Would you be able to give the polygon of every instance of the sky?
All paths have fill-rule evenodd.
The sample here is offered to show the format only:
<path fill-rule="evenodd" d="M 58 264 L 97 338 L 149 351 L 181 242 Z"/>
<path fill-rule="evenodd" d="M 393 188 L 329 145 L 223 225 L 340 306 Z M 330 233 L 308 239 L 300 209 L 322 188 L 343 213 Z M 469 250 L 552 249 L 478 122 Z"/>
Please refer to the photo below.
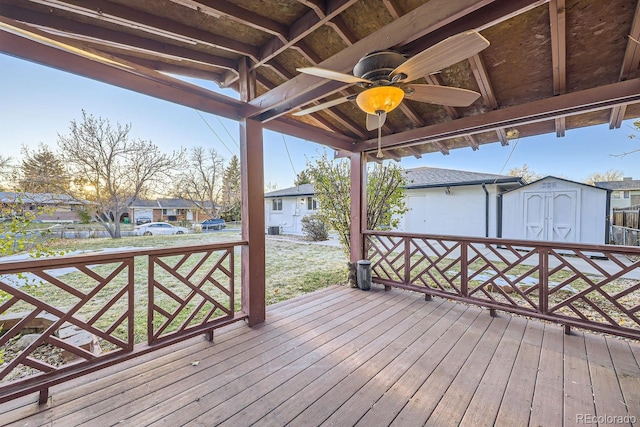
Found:
<path fill-rule="evenodd" d="M 58 134 L 67 134 L 71 120 L 80 120 L 82 111 L 107 119 L 112 123 L 132 124 L 131 137 L 152 141 L 163 151 L 170 152 L 178 147 L 214 147 L 226 160 L 238 152 L 238 127 L 236 122 L 199 111 L 6 55 L 0 55 L 0 155 L 17 159 L 21 159 L 21 147 L 36 149 L 41 142 L 55 150 Z M 544 176 L 551 175 L 582 182 L 592 173 L 604 173 L 610 170 L 620 171 L 624 175 L 640 180 L 640 152 L 619 158 L 614 155 L 640 149 L 640 138 L 631 140 L 628 136 L 635 133 L 631 121 L 625 121 L 620 129 L 610 131 L 607 125 L 568 130 L 562 139 L 550 134 L 513 140 L 505 148 L 498 143 L 483 145 L 477 151 L 467 148 L 451 150 L 450 154 L 432 153 L 424 155 L 419 159 L 412 157 L 402 159 L 401 164 L 404 168 L 427 166 L 506 175 L 510 169 L 519 168 L 525 164 L 535 173 Z M 264 131 L 265 183 L 270 190 L 291 187 L 296 176 L 309 162 L 326 152 L 331 156 L 333 151 L 318 144 L 269 131 Z M 218 89 L 213 82 L 207 87 L 238 99 L 235 91 Z"/>

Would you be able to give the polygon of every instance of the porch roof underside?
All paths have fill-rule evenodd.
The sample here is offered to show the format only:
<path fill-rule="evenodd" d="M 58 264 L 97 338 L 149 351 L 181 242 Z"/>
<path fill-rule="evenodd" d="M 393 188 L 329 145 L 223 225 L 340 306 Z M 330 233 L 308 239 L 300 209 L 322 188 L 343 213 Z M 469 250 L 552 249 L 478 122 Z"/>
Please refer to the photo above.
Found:
<path fill-rule="evenodd" d="M 640 10 L 637 0 L 453 0 L 261 0 L 139 0 L 1 0 L 0 5 L 0 51 L 9 54 L 235 120 L 251 119 L 261 122 L 265 128 L 324 144 L 340 151 L 371 152 L 377 145 L 376 132 L 366 131 L 364 114 L 350 102 L 303 117 L 291 116 L 295 110 L 358 92 L 356 87 L 297 73 L 296 68 L 315 65 L 347 73 L 363 55 L 376 50 L 392 48 L 411 56 L 456 33 L 476 28 L 492 45 L 472 57 L 416 82 L 459 87 L 479 92 L 482 96 L 468 108 L 457 108 L 407 101 L 390 113 L 381 133 L 385 157 L 396 159 L 433 152 L 448 154 L 450 150 L 498 142 L 506 146 L 514 135 L 521 137 L 554 132 L 561 137 L 567 129 L 606 123 L 612 128 L 620 127 L 622 120 L 640 116 L 640 79 L 636 78 L 640 55 Z M 249 67 L 256 80 L 256 93 L 250 102 L 241 102 L 172 76 L 185 76 L 212 81 L 238 90 L 242 67 Z"/>

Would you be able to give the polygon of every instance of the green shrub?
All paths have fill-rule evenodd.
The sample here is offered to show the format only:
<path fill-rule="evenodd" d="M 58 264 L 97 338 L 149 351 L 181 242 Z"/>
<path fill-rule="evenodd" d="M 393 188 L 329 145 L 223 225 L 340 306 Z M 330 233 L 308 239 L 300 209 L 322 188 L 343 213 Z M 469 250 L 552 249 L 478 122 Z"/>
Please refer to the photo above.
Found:
<path fill-rule="evenodd" d="M 301 221 L 302 225 L 302 230 L 304 234 L 314 241 L 321 241 L 328 240 L 328 231 L 326 223 L 317 215 L 316 214 L 303 217 Z"/>

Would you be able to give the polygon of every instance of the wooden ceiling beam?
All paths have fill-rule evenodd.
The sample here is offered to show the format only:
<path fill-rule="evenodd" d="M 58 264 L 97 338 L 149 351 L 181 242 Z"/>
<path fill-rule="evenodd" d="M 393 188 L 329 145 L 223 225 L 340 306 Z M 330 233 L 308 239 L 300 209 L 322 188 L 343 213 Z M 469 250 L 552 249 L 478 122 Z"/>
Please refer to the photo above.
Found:
<path fill-rule="evenodd" d="M 479 143 L 474 135 L 465 135 L 464 138 L 469 146 L 475 151 L 479 148 Z M 442 78 L 437 74 L 433 74 L 425 77 L 426 81 L 430 84 L 443 86 Z M 460 115 L 456 108 L 449 106 L 442 106 L 452 120 L 459 119 Z M 447 152 L 442 154 L 449 154 L 448 149 Z"/>
<path fill-rule="evenodd" d="M 318 17 L 323 18 L 326 16 L 324 9 L 324 1 L 322 0 L 297 0 L 298 2 L 310 8 Z"/>
<path fill-rule="evenodd" d="M 344 21 L 344 19 L 340 15 L 338 15 L 326 24 L 331 27 L 345 43 L 348 47 L 349 46 L 358 42 L 358 38 L 356 36 L 353 32 Z"/>
<path fill-rule="evenodd" d="M 467 134 L 473 134 L 492 131 L 502 128 L 510 128 L 528 124 L 552 120 L 558 117 L 563 117 L 611 108 L 617 105 L 640 103 L 640 78 L 630 80 L 565 94 L 488 112 L 481 115 L 464 117 L 454 121 L 440 123 L 382 137 L 382 148 L 402 147 L 432 141 L 449 139 Z M 373 138 L 356 144 L 355 150 L 361 152 L 374 150 L 377 146 L 377 139 Z"/>
<path fill-rule="evenodd" d="M 322 67 L 348 73 L 358 59 L 369 52 L 403 44 L 431 31 L 435 30 L 491 3 L 491 0 L 458 0 L 454 2 L 447 0 L 432 0 L 420 6 L 367 37 L 348 47 L 318 65 Z M 300 75 L 269 92 L 251 101 L 251 106 L 247 108 L 246 115 L 263 122 L 271 120 L 292 110 L 315 100 L 320 93 L 340 89 L 345 86 L 344 83 L 330 81 L 307 75 Z M 343 6 L 350 5 L 350 2 L 343 2 Z M 327 9 L 327 17 L 332 16 Z"/>
<path fill-rule="evenodd" d="M 403 45 L 394 45 L 393 47 L 400 50 L 407 55 L 414 55 L 449 37 L 465 31 L 474 29 L 478 31 L 491 27 L 530 10 L 549 2 L 549 0 L 497 0 L 465 15 L 463 19 L 454 21 L 441 26 Z"/>
<path fill-rule="evenodd" d="M 319 18 L 313 10 L 309 11 L 290 26 L 288 36 L 286 40 L 282 40 L 279 38 L 273 38 L 260 48 L 260 57 L 257 63 L 253 67 L 255 68 L 270 60 L 301 40 L 309 34 L 328 22 L 356 2 L 358 0 L 328 0 L 324 16 Z"/>
<path fill-rule="evenodd" d="M 212 55 L 180 46 L 172 45 L 141 37 L 108 30 L 82 23 L 71 21 L 54 16 L 49 16 L 35 12 L 15 8 L 8 6 L 3 9 L 3 15 L 22 22 L 27 22 L 31 25 L 35 25 L 48 33 L 50 38 L 55 39 L 80 48 L 84 46 L 101 50 L 105 47 L 112 48 L 108 51 L 114 50 L 119 53 L 126 52 L 137 52 L 177 60 L 185 60 L 194 61 L 209 66 L 214 66 L 229 70 L 234 70 L 237 62 L 231 59 Z M 221 74 L 219 69 L 217 74 Z"/>
<path fill-rule="evenodd" d="M 409 120 L 417 126 L 422 127 L 426 125 L 418 113 L 406 102 L 402 102 L 398 108 L 405 114 Z M 438 147 L 440 151 L 443 155 L 449 155 L 449 150 L 444 144 L 440 144 Z"/>
<path fill-rule="evenodd" d="M 152 70 L 143 68 L 135 64 L 131 64 L 131 69 L 122 68 L 99 61 L 91 59 L 37 42 L 21 36 L 0 30 L 0 52 L 62 70 L 168 101 L 234 120 L 241 119 L 240 109 L 243 103 L 228 97 Z M 0 21 L 17 26 L 20 24 L 4 18 L 0 18 Z"/>
<path fill-rule="evenodd" d="M 207 66 L 205 66 L 198 64 L 201 68 L 196 68 L 184 64 L 180 65 L 153 60 L 145 59 L 134 56 L 122 54 L 111 54 L 118 57 L 126 61 L 137 64 L 143 67 L 151 69 L 163 73 L 167 73 L 209 81 L 217 83 L 223 78 L 219 71 L 212 67 L 211 70 L 207 70 Z"/>
<path fill-rule="evenodd" d="M 469 58 L 469 62 L 485 105 L 493 110 L 498 109 L 498 104 L 488 72 L 480 53 L 479 53 Z M 503 146 L 508 145 L 508 140 L 506 137 L 506 131 L 503 129 L 499 129 L 496 133 L 498 139 Z M 475 150 L 479 149 L 479 144 L 474 135 L 465 135 L 465 137 L 472 147 Z"/>
<path fill-rule="evenodd" d="M 630 79 L 635 77 L 640 63 L 640 2 L 638 2 L 636 8 L 630 33 L 628 39 L 622 66 L 619 77 L 619 81 Z M 609 128 L 612 129 L 620 128 L 626 113 L 626 105 L 622 105 L 613 108 L 610 114 L 609 123 Z"/>
<path fill-rule="evenodd" d="M 131 29 L 165 37 L 180 42 L 191 44 L 201 43 L 221 49 L 247 56 L 255 60 L 259 53 L 257 47 L 220 35 L 214 34 L 168 19 L 149 14 L 126 6 L 103 0 L 31 0 L 32 2 L 41 4 L 50 8 L 48 17 L 53 17 L 57 9 L 64 10 L 100 21 L 107 22 Z"/>
<path fill-rule="evenodd" d="M 550 0 L 549 5 L 552 56 L 553 76 L 553 87 L 554 95 L 558 95 L 566 93 L 566 19 L 565 0 Z M 566 125 L 564 116 L 555 119 L 556 137 L 562 137 L 565 135 Z"/>
<path fill-rule="evenodd" d="M 278 22 L 223 0 L 169 0 L 172 2 L 198 11 L 204 14 L 218 19 L 223 18 L 264 32 L 275 36 L 281 40 L 286 41 L 289 31 L 287 26 Z"/>
<path fill-rule="evenodd" d="M 416 147 L 412 146 L 408 147 L 406 147 L 406 150 L 410 152 L 416 159 L 420 159 L 422 158 L 422 154 Z"/>
<path fill-rule="evenodd" d="M 392 0 L 382 0 L 384 6 L 394 20 L 399 18 L 401 15 L 398 9 Z"/>
<path fill-rule="evenodd" d="M 335 121 L 343 126 L 343 128 L 352 133 L 353 137 L 367 138 L 369 134 L 364 131 L 362 126 L 360 126 L 343 113 L 336 109 L 324 109 L 323 112 L 331 117 Z M 275 61 L 271 61 L 269 64 L 274 72 L 275 72 L 285 81 L 293 77 L 283 66 Z M 348 96 L 347 92 L 341 90 L 341 96 Z M 343 131 L 339 127 L 334 130 L 337 132 Z M 274 85 L 269 89 L 273 89 Z M 314 114 L 314 117 L 319 115 Z"/>

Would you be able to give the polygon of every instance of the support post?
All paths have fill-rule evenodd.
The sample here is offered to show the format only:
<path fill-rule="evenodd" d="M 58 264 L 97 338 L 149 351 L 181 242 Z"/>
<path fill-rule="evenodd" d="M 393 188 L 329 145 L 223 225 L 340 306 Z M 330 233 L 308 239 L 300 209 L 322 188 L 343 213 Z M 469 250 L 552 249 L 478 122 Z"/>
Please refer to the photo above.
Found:
<path fill-rule="evenodd" d="M 355 263 L 365 257 L 364 242 L 362 231 L 366 229 L 366 214 L 367 210 L 366 203 L 366 153 L 350 153 L 350 176 L 351 184 L 350 201 L 351 205 L 350 210 L 350 262 Z"/>
<path fill-rule="evenodd" d="M 239 122 L 240 134 L 240 155 L 242 206 L 241 210 L 242 226 L 242 239 L 247 241 L 248 245 L 241 248 L 242 309 L 248 316 L 249 327 L 264 322 L 266 317 L 265 248 L 264 195 L 263 138 L 261 123 L 245 118 Z M 251 71 L 248 57 L 240 60 L 240 91 L 242 100 L 246 102 L 252 99 L 255 95 L 255 74 Z"/>

